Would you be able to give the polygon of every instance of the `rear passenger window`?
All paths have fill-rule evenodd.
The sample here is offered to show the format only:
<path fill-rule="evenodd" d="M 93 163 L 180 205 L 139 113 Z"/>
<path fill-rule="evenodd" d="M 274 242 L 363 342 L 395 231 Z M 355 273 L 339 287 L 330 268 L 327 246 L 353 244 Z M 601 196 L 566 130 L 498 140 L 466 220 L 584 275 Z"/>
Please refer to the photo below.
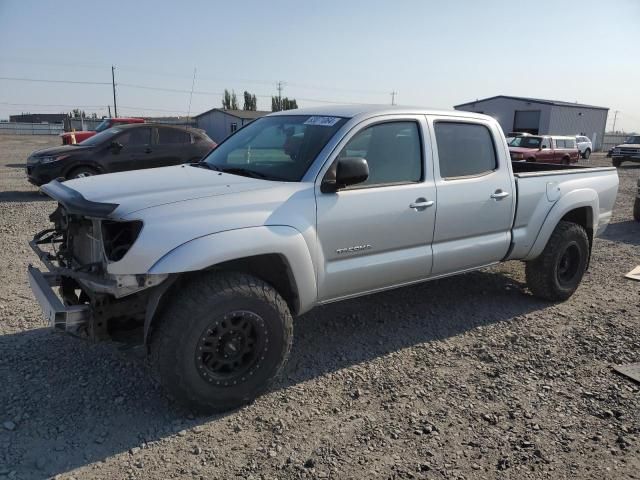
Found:
<path fill-rule="evenodd" d="M 157 144 L 182 144 L 191 142 L 190 134 L 188 132 L 176 129 L 168 128 L 158 128 L 158 137 Z"/>
<path fill-rule="evenodd" d="M 480 175 L 493 171 L 497 168 L 496 154 L 491 134 L 487 127 L 477 124 L 437 121 L 434 126 L 439 159 L 440 173 L 441 178 L 450 178 Z"/>
<path fill-rule="evenodd" d="M 418 124 L 410 121 L 404 122 L 391 122 L 379 124 L 366 128 L 355 135 L 347 144 L 340 153 L 339 158 L 350 157 L 361 157 L 367 160 L 369 168 L 369 176 L 366 181 L 357 185 L 357 187 L 365 185 L 377 185 L 418 182 L 422 179 L 422 165 L 421 144 Z"/>

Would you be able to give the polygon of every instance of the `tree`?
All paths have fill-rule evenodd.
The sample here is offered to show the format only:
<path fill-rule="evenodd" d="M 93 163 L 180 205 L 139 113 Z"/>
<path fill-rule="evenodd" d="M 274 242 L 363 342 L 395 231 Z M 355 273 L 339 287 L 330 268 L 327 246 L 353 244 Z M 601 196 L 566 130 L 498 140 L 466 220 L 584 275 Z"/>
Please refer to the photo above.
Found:
<path fill-rule="evenodd" d="M 234 91 L 232 91 L 231 98 L 231 109 L 234 110 L 238 110 L 239 108 L 236 95 Z"/>
<path fill-rule="evenodd" d="M 244 91 L 244 101 L 243 110 L 252 111 L 256 111 L 257 109 L 257 102 L 256 97 L 253 93 L 253 95 L 246 91 Z"/>
<path fill-rule="evenodd" d="M 227 110 L 231 109 L 231 96 L 230 92 L 226 89 L 225 88 L 222 101 L 222 105 L 223 109 Z"/>
<path fill-rule="evenodd" d="M 272 97 L 272 111 L 278 111 L 296 109 L 298 108 L 296 99 L 289 99 L 286 97 L 282 98 L 278 97 Z"/>

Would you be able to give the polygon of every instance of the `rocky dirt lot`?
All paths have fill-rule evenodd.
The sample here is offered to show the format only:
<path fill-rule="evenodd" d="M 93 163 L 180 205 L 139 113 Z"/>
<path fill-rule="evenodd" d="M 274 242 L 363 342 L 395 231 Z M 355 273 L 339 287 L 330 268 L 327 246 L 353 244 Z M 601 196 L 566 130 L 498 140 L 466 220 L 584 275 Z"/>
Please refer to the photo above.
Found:
<path fill-rule="evenodd" d="M 243 409 L 220 416 L 196 417 L 172 404 L 149 378 L 145 361 L 110 344 L 94 344 L 48 331 L 28 286 L 25 267 L 38 261 L 26 243 L 35 232 L 46 227 L 54 206 L 25 181 L 24 162 L 29 151 L 58 143 L 57 137 L 1 137 L 0 142 L 0 469 L 0 478 L 38 479 L 51 477 L 68 479 L 267 478 L 506 478 L 640 478 L 640 386 L 612 372 L 612 365 L 640 362 L 640 284 L 622 277 L 640 262 L 640 226 L 631 220 L 632 202 L 640 165 L 619 168 L 621 184 L 612 224 L 603 238 L 596 240 L 590 269 L 577 293 L 566 303 L 550 304 L 534 299 L 524 286 L 524 267 L 518 263 L 320 308 L 296 320 L 294 348 L 283 376 L 270 392 Z M 591 164 L 608 165 L 604 156 L 593 156 Z"/>

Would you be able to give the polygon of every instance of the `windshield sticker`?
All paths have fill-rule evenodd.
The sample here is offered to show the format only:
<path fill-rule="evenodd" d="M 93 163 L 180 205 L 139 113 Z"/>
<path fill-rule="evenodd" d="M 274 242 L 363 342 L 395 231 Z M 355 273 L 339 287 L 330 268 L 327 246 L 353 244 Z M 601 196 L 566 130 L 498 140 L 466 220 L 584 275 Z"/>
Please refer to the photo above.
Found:
<path fill-rule="evenodd" d="M 335 125 L 340 119 L 339 117 L 315 116 L 311 116 L 308 120 L 303 123 L 306 125 L 323 126 L 330 127 Z"/>

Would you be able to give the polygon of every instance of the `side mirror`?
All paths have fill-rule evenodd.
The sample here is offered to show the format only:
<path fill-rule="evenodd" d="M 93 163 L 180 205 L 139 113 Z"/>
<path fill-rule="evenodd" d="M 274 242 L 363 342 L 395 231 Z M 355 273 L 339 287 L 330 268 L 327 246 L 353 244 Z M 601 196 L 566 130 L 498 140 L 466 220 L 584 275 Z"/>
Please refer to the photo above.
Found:
<path fill-rule="evenodd" d="M 545 145 L 541 145 L 539 149 L 540 150 L 541 150 L 549 148 Z"/>
<path fill-rule="evenodd" d="M 324 193 L 333 193 L 348 186 L 358 184 L 367 180 L 369 176 L 369 168 L 366 159 L 358 157 L 345 157 L 338 160 L 327 173 L 321 185 L 321 191 Z"/>
<path fill-rule="evenodd" d="M 119 153 L 121 149 L 122 151 L 123 146 L 122 144 L 116 141 L 112 141 L 110 144 L 110 149 L 111 149 L 113 153 Z"/>

